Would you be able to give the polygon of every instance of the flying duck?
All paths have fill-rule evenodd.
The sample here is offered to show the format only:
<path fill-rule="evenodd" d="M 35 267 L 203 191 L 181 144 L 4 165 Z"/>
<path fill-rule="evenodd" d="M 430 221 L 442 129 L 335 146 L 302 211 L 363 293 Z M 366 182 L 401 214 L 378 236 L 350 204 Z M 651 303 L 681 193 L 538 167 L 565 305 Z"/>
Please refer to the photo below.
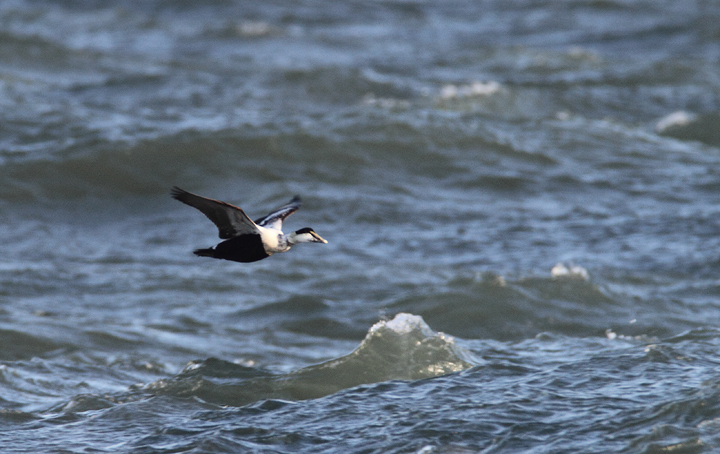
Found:
<path fill-rule="evenodd" d="M 219 237 L 224 240 L 212 248 L 197 249 L 193 251 L 195 255 L 239 262 L 253 262 L 266 258 L 275 253 L 286 252 L 295 244 L 304 243 L 328 243 L 311 229 L 306 227 L 285 235 L 281 230 L 284 219 L 299 209 L 301 202 L 299 196 L 295 196 L 288 204 L 253 222 L 241 208 L 228 203 L 203 197 L 186 191 L 177 187 L 173 187 L 170 194 L 173 198 L 197 209 L 207 216 L 219 228 Z"/>

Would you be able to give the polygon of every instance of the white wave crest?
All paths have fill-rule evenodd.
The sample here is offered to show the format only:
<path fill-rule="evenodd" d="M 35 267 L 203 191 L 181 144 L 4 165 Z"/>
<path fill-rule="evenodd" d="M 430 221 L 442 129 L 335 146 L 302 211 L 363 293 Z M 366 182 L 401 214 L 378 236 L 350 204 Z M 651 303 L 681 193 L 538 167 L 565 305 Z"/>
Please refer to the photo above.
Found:
<path fill-rule="evenodd" d="M 551 276 L 554 278 L 578 278 L 586 281 L 589 279 L 589 275 L 588 271 L 584 268 L 580 266 L 571 264 L 568 266 L 563 263 L 559 262 L 551 269 Z"/>

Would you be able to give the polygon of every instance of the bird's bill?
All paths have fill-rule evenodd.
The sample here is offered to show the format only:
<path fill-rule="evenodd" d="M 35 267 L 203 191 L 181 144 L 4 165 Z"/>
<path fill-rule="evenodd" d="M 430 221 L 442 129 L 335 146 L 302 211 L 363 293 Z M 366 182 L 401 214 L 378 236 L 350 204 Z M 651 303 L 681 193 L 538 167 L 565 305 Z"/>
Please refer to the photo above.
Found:
<path fill-rule="evenodd" d="M 327 244 L 328 242 L 313 231 L 311 234 L 314 239 L 313 242 L 323 243 Z"/>

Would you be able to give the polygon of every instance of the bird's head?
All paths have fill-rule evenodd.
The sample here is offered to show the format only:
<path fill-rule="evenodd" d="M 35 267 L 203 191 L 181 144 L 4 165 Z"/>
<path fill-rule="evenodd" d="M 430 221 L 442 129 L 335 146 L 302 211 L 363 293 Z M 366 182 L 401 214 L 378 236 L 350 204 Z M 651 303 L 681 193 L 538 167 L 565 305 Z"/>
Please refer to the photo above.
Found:
<path fill-rule="evenodd" d="M 326 243 L 328 242 L 318 235 L 312 228 L 306 227 L 291 233 L 288 238 L 288 240 L 291 244 L 306 243 Z"/>

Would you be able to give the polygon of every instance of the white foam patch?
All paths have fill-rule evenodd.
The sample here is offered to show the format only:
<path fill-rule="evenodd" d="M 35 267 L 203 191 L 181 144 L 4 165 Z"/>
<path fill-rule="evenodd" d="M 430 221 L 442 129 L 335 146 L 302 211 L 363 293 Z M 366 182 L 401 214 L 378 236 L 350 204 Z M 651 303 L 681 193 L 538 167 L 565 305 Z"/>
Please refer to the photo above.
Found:
<path fill-rule="evenodd" d="M 664 117 L 658 121 L 655 128 L 657 132 L 661 133 L 666 131 L 667 129 L 678 126 L 685 126 L 695 121 L 696 119 L 696 115 L 685 111 L 676 111 Z"/>
<path fill-rule="evenodd" d="M 386 321 L 381 321 L 374 324 L 369 331 L 370 333 L 374 333 L 383 328 L 391 330 L 398 334 L 407 334 L 414 331 L 418 331 L 427 336 L 432 336 L 436 334 L 426 323 L 421 316 L 405 313 L 398 313 L 392 320 Z"/>
<path fill-rule="evenodd" d="M 588 271 L 584 268 L 580 266 L 576 265 L 572 265 L 568 266 L 563 263 L 559 262 L 551 270 L 551 276 L 554 278 L 559 278 L 563 277 L 568 278 L 577 278 L 585 280 L 589 280 L 589 275 Z"/>
<path fill-rule="evenodd" d="M 452 84 L 444 85 L 440 91 L 440 99 L 453 99 L 477 96 L 487 96 L 492 95 L 500 91 L 502 87 L 501 84 L 495 81 L 483 82 L 476 81 L 471 84 L 457 86 Z"/>

